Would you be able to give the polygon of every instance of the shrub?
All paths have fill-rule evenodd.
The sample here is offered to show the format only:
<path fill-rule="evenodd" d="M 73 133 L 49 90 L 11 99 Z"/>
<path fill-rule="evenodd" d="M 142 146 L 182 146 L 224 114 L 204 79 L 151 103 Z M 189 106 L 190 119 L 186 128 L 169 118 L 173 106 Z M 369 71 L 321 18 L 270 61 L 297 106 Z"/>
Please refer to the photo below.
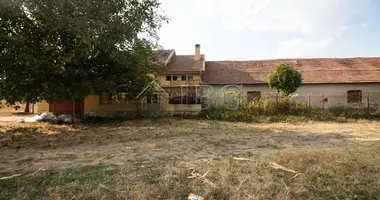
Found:
<path fill-rule="evenodd" d="M 279 97 L 268 96 L 256 101 L 249 102 L 245 100 L 239 100 L 241 103 L 238 109 L 231 110 L 226 106 L 211 107 L 201 111 L 200 115 L 202 118 L 233 121 L 268 121 L 272 122 L 283 121 L 287 122 L 304 121 L 308 119 L 320 121 L 340 120 L 344 120 L 348 118 L 355 119 L 380 119 L 380 111 L 377 109 L 349 108 L 340 106 L 327 109 L 317 108 L 310 108 L 306 102 L 298 102 L 290 96 L 284 95 L 277 96 Z"/>
<path fill-rule="evenodd" d="M 195 97 L 187 96 L 175 96 L 177 97 L 173 97 L 169 100 L 169 104 L 200 104 L 200 99 L 196 99 Z"/>

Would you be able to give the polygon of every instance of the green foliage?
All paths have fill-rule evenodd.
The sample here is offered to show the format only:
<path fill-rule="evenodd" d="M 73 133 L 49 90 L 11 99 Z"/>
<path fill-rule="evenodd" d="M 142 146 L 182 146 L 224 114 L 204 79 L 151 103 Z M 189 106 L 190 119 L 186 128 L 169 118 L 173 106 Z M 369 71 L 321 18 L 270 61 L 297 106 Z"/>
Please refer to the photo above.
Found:
<path fill-rule="evenodd" d="M 115 93 L 126 92 L 133 97 L 152 80 L 147 74 L 155 72 L 160 66 L 155 57 L 152 49 L 156 47 L 157 36 L 156 32 L 165 17 L 160 14 L 158 0 L 114 0 L 110 1 L 98 0 L 9 0 L 0 2 L 0 97 L 6 99 L 9 104 L 24 100 L 32 103 L 45 99 L 49 102 L 53 102 L 68 99 L 79 99 L 96 92 L 105 91 Z"/>
<path fill-rule="evenodd" d="M 240 103 L 239 106 L 233 106 L 226 104 L 223 106 L 215 106 L 205 109 L 200 112 L 200 117 L 207 119 L 211 119 L 233 121 L 260 122 L 302 122 L 311 120 L 314 121 L 329 121 L 333 120 L 338 121 L 344 121 L 348 119 L 380 119 L 380 109 L 371 109 L 371 110 L 360 108 L 334 107 L 329 109 L 313 108 L 309 107 L 307 103 L 297 101 L 290 96 L 281 95 L 277 96 L 268 96 L 256 101 L 248 102 L 247 99 L 243 99 L 241 95 L 234 94 Z"/>
<path fill-rule="evenodd" d="M 300 86 L 302 82 L 302 76 L 298 71 L 294 70 L 290 64 L 282 63 L 277 65 L 275 71 L 271 72 L 268 78 L 268 83 L 270 88 L 276 88 L 278 92 L 282 92 L 286 95 L 288 95 L 295 92 Z"/>

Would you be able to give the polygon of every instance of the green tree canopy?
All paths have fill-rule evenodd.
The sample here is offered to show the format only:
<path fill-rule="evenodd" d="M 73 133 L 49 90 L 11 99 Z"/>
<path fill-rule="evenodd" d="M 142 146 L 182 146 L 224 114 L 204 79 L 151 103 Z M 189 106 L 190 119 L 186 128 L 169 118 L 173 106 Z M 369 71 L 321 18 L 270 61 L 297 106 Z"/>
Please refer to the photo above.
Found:
<path fill-rule="evenodd" d="M 153 51 L 157 46 L 157 36 L 156 32 L 166 17 L 160 14 L 158 0 L 19 0 L 7 0 L 0 3 L 0 97 L 11 103 L 24 100 L 31 102 L 37 102 L 43 99 L 52 102 L 70 99 L 81 99 L 92 93 L 103 91 L 114 93 L 126 92 L 132 97 L 152 80 L 147 74 L 154 73 L 160 66 L 155 57 Z"/>
<path fill-rule="evenodd" d="M 302 82 L 302 76 L 299 72 L 294 69 L 293 69 L 291 65 L 286 63 L 282 63 L 277 65 L 275 70 L 270 73 L 268 79 L 268 83 L 270 88 L 276 88 L 277 92 L 281 92 L 285 94 L 286 95 L 288 95 L 295 92 L 300 86 Z"/>

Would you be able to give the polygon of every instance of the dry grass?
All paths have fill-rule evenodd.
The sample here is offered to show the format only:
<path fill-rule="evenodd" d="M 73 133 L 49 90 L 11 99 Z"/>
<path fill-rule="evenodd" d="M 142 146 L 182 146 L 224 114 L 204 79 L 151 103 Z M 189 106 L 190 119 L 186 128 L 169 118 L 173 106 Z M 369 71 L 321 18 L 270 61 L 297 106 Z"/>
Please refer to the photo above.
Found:
<path fill-rule="evenodd" d="M 378 153 L 380 149 L 380 122 L 370 121 L 363 121 L 352 123 L 325 123 L 285 124 L 281 123 L 263 124 L 254 124 L 196 120 L 161 119 L 157 120 L 125 121 L 81 124 L 72 126 L 41 124 L 20 124 L 0 123 L 0 147 L 4 162 L 0 162 L 0 177 L 16 174 L 22 175 L 8 180 L 0 180 L 0 199 L 84 199 L 184 199 L 189 192 L 206 196 L 206 199 L 375 199 L 380 196 L 380 157 Z M 297 175 L 269 167 L 269 162 L 275 162 L 302 174 Z M 47 171 L 38 171 L 42 166 Z M 237 160 L 233 157 L 246 158 Z"/>

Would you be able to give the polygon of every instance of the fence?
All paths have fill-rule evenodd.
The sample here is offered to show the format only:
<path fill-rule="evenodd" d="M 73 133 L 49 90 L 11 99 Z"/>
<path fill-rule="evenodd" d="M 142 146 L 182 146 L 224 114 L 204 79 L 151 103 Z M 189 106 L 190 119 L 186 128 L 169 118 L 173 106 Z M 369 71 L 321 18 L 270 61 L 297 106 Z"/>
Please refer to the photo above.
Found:
<path fill-rule="evenodd" d="M 291 95 L 290 100 L 295 102 L 304 104 L 311 108 L 322 108 L 326 109 L 335 108 L 340 107 L 338 108 L 373 109 L 380 109 L 380 92 L 369 92 L 350 91 L 346 92 L 339 92 L 303 93 L 297 93 Z M 247 96 L 240 93 L 231 94 L 230 92 L 226 94 L 219 94 L 212 97 L 213 98 L 204 99 L 204 108 L 208 106 L 228 106 L 236 108 L 242 104 L 242 102 L 248 101 Z M 279 93 L 273 92 L 261 92 L 261 97 L 259 101 L 270 101 L 279 103 L 281 98 Z"/>

